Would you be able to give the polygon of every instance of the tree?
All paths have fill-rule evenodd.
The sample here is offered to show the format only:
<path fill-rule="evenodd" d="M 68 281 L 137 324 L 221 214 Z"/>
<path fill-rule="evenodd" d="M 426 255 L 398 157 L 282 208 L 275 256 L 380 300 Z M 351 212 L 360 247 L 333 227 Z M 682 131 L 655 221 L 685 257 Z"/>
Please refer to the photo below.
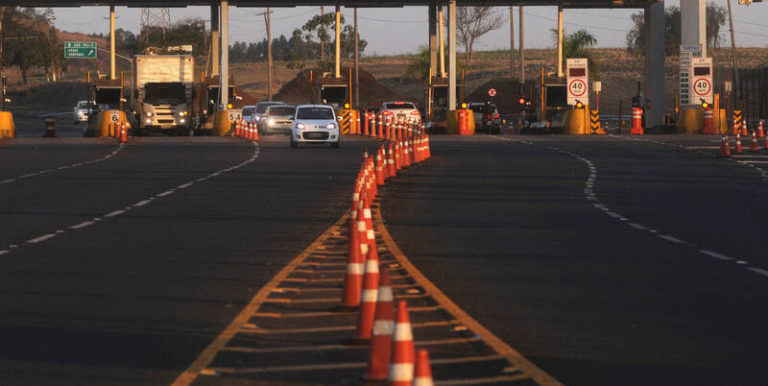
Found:
<path fill-rule="evenodd" d="M 585 29 L 581 29 L 571 34 L 567 34 L 563 30 L 563 67 L 565 67 L 565 59 L 570 58 L 587 58 L 590 78 L 600 80 L 600 67 L 588 50 L 597 44 L 597 39 Z M 557 30 L 551 30 L 555 43 L 555 47 L 557 44 Z"/>
<path fill-rule="evenodd" d="M 456 18 L 457 31 L 463 47 L 465 48 L 465 61 L 467 65 L 471 65 L 474 45 L 479 38 L 491 31 L 500 28 L 504 21 L 503 17 L 492 6 L 471 6 L 467 7 L 457 7 Z"/>
<path fill-rule="evenodd" d="M 47 74 L 63 67 L 63 59 L 56 29 L 53 26 L 53 12 L 49 9 L 39 12 L 32 8 L 5 7 L 2 17 L 2 39 L 0 43 L 3 47 L 1 60 L 3 66 L 17 66 L 22 74 L 22 80 L 26 84 L 29 70 L 36 67 L 42 67 Z"/>
<path fill-rule="evenodd" d="M 706 6 L 706 42 L 708 47 L 716 49 L 720 47 L 721 35 L 721 28 L 725 25 L 727 14 L 727 10 L 723 7 L 710 2 Z M 670 6 L 665 9 L 665 54 L 670 56 L 679 54 L 679 47 L 681 43 L 681 16 L 680 9 L 675 6 Z M 641 50 L 645 48 L 645 38 L 644 17 L 642 11 L 631 15 L 634 27 L 626 34 L 626 41 L 628 49 L 632 49 Z"/>
<path fill-rule="evenodd" d="M 161 52 L 168 47 L 187 45 L 192 45 L 193 50 L 192 53 L 196 58 L 201 58 L 205 56 L 207 52 L 205 24 L 203 20 L 198 18 L 188 18 L 175 23 L 163 33 L 163 28 L 156 26 L 145 26 L 139 35 L 142 36 L 148 36 L 148 43 L 138 42 L 138 50 L 142 52 L 149 47 L 159 47 Z"/>

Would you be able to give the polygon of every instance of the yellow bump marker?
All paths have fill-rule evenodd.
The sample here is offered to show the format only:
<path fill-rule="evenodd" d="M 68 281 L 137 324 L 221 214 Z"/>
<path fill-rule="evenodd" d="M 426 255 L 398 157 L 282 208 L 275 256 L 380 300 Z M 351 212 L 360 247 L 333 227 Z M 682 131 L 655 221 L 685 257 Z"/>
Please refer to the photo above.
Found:
<path fill-rule="evenodd" d="M 207 368 L 206 368 L 202 370 L 201 370 L 200 374 L 203 375 L 215 376 L 219 374 L 215 371 L 215 370 Z"/>
<path fill-rule="evenodd" d="M 457 325 L 452 328 L 452 331 L 457 332 L 467 331 L 468 330 L 466 326 L 462 325 Z"/>
<path fill-rule="evenodd" d="M 246 329 L 257 329 L 259 328 L 256 324 L 252 323 L 247 323 L 242 326 L 242 327 Z"/>

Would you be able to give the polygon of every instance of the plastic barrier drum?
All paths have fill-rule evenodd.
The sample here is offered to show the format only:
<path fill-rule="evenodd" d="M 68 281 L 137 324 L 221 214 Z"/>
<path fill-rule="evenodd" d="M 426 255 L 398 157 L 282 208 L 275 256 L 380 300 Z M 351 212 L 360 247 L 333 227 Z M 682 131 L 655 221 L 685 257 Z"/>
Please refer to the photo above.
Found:
<path fill-rule="evenodd" d="M 714 114 L 712 108 L 706 108 L 703 113 L 703 119 L 702 134 L 713 135 L 717 134 L 716 128 L 714 126 Z"/>
<path fill-rule="evenodd" d="M 12 113 L 7 111 L 0 111 L 0 139 L 5 138 L 15 138 L 15 126 Z"/>
<path fill-rule="evenodd" d="M 630 135 L 643 135 L 644 131 L 642 123 L 642 119 L 643 109 L 635 107 L 632 110 L 632 126 L 630 130 Z"/>

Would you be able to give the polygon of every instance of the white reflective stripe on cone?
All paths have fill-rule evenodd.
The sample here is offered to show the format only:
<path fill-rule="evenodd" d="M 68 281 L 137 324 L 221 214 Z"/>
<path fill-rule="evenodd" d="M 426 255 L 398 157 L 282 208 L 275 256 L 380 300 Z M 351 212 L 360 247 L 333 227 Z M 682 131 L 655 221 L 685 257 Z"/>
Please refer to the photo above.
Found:
<path fill-rule="evenodd" d="M 375 303 L 377 299 L 377 294 L 378 290 L 376 289 L 366 289 L 362 291 L 361 298 L 361 303 Z"/>
<path fill-rule="evenodd" d="M 359 275 L 363 275 L 364 273 L 364 264 L 360 263 L 349 263 L 347 267 L 347 274 Z"/>
<path fill-rule="evenodd" d="M 413 381 L 412 386 L 433 386 L 434 384 L 432 378 L 428 377 L 417 377 L 413 379 Z"/>
<path fill-rule="evenodd" d="M 414 365 L 413 363 L 394 363 L 390 365 L 389 381 L 394 382 L 399 382 L 410 381 L 413 379 Z"/>
<path fill-rule="evenodd" d="M 411 327 L 411 323 L 398 323 L 395 327 L 394 341 L 404 342 L 413 340 Z"/>
<path fill-rule="evenodd" d="M 374 240 L 375 238 L 375 234 L 373 230 L 372 229 L 368 229 L 366 233 L 367 239 L 370 240 Z"/>
<path fill-rule="evenodd" d="M 375 320 L 373 327 L 373 335 L 379 336 L 384 335 L 392 335 L 394 328 L 394 320 Z"/>
<path fill-rule="evenodd" d="M 378 274 L 379 272 L 378 264 L 378 260 L 372 259 L 368 259 L 365 264 L 366 273 L 373 273 Z"/>
<path fill-rule="evenodd" d="M 393 300 L 393 294 L 391 286 L 381 286 L 379 287 L 378 296 L 378 301 L 381 302 L 392 302 Z"/>

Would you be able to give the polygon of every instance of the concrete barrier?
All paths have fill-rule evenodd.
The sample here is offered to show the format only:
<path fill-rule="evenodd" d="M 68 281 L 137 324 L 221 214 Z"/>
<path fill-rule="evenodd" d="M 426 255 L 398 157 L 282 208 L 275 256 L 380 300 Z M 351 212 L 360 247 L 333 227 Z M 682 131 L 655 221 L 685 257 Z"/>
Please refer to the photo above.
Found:
<path fill-rule="evenodd" d="M 229 115 L 227 110 L 217 111 L 214 115 L 214 119 L 213 126 L 211 134 L 213 136 L 223 136 L 227 135 L 230 131 L 234 122 L 229 120 Z"/>
<path fill-rule="evenodd" d="M 5 138 L 15 138 L 15 126 L 12 113 L 7 111 L 0 111 L 0 139 Z"/>
<path fill-rule="evenodd" d="M 696 134 L 700 133 L 703 125 L 703 111 L 699 108 L 692 108 L 690 109 L 681 110 L 679 114 L 678 125 L 678 132 L 688 134 Z"/>
<path fill-rule="evenodd" d="M 585 105 L 583 108 L 577 108 L 566 111 L 563 126 L 563 134 L 584 135 L 588 133 L 589 125 L 588 106 Z"/>

